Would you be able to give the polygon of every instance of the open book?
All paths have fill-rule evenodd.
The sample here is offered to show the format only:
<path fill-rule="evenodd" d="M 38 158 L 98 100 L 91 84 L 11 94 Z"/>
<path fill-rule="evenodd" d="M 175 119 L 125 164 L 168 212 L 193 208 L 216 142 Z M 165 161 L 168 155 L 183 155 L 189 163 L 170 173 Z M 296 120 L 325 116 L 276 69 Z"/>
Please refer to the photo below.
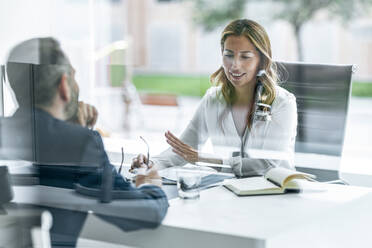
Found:
<path fill-rule="evenodd" d="M 288 191 L 300 191 L 302 187 L 300 186 L 302 185 L 301 181 L 305 180 L 314 181 L 315 176 L 310 174 L 299 172 L 293 170 L 282 168 L 272 168 L 264 176 L 258 177 L 252 177 L 240 179 L 229 179 L 224 181 L 224 186 L 232 191 L 238 195 L 251 195 L 274 194 L 282 194 Z"/>

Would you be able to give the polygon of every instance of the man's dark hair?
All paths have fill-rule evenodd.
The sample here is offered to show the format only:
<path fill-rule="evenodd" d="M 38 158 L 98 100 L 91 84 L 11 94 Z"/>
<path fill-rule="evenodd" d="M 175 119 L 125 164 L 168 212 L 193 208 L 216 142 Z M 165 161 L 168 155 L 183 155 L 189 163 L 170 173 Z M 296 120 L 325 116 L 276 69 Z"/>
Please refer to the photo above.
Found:
<path fill-rule="evenodd" d="M 29 103 L 24 99 L 29 99 L 30 91 L 30 87 L 26 87 L 26 83 L 34 82 L 33 90 L 34 96 L 34 102 L 36 106 L 46 106 L 50 105 L 56 93 L 60 81 L 63 74 L 71 75 L 71 66 L 69 60 L 62 50 L 58 41 L 53 38 L 47 37 L 49 38 L 36 38 L 25 41 L 17 45 L 10 51 L 7 62 L 7 74 L 10 85 L 14 92 L 19 105 L 21 106 Z M 34 65 L 33 68 L 32 79 L 30 80 L 31 77 L 29 67 L 25 66 L 30 64 Z"/>

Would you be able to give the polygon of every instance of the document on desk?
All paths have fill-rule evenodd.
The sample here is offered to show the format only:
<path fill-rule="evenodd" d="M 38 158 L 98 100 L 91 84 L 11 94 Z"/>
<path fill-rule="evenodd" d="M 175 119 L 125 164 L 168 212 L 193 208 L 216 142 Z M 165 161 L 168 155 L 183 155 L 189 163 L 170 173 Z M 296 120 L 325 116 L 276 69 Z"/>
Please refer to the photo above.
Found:
<path fill-rule="evenodd" d="M 226 179 L 230 179 L 235 177 L 234 174 L 230 173 L 220 173 L 213 169 L 200 167 L 200 171 L 202 179 L 201 178 L 201 183 L 200 188 L 207 188 L 219 183 L 223 182 Z M 169 168 L 162 170 L 159 171 L 159 175 L 162 177 L 163 183 L 164 184 L 176 185 L 177 183 L 177 169 L 179 168 L 171 167 L 173 168 Z"/>
<path fill-rule="evenodd" d="M 244 178 L 242 179 L 229 179 L 224 181 L 223 185 L 234 193 L 239 196 L 250 195 L 280 194 L 283 194 L 289 191 L 299 192 L 305 187 L 306 181 L 314 181 L 315 176 L 310 174 L 295 171 L 283 168 L 273 168 L 268 171 L 264 176 Z"/>

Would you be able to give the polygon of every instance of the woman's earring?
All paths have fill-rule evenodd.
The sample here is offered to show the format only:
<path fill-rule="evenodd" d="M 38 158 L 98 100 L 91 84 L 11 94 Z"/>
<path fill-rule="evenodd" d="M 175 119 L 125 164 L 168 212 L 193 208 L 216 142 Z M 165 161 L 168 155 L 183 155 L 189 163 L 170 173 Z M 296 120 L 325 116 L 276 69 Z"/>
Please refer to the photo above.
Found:
<path fill-rule="evenodd" d="M 267 72 L 263 69 L 262 69 L 260 70 L 259 70 L 256 76 L 257 77 L 261 77 L 265 75 L 266 73 Z"/>

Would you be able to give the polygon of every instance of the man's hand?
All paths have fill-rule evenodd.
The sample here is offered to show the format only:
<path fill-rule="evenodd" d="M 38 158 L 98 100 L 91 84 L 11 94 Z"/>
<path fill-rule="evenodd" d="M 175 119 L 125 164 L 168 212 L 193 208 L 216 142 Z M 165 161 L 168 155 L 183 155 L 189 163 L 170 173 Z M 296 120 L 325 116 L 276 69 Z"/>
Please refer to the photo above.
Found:
<path fill-rule="evenodd" d="M 134 170 L 135 169 L 142 168 L 146 167 L 147 169 L 147 163 L 148 165 L 149 169 L 150 167 L 152 168 L 154 164 L 153 163 L 150 159 L 149 163 L 148 164 L 147 157 L 143 154 L 138 154 L 137 157 L 133 158 L 130 170 L 128 171 L 133 172 Z"/>
<path fill-rule="evenodd" d="M 85 127 L 91 128 L 92 129 L 96 123 L 98 117 L 98 113 L 97 109 L 93 106 L 89 104 L 87 104 L 81 101 L 79 101 L 79 103 L 77 115 L 77 123 L 82 126 Z"/>
<path fill-rule="evenodd" d="M 172 147 L 172 151 L 179 155 L 180 156 L 188 162 L 194 164 L 200 161 L 199 154 L 199 152 L 192 147 L 184 143 L 169 131 L 168 130 L 165 134 L 166 140 L 168 144 Z"/>
<path fill-rule="evenodd" d="M 136 186 L 138 187 L 143 184 L 152 184 L 160 187 L 162 186 L 162 182 L 161 178 L 158 174 L 157 170 L 152 164 L 147 167 L 144 163 L 138 171 L 138 173 L 136 177 Z"/>

